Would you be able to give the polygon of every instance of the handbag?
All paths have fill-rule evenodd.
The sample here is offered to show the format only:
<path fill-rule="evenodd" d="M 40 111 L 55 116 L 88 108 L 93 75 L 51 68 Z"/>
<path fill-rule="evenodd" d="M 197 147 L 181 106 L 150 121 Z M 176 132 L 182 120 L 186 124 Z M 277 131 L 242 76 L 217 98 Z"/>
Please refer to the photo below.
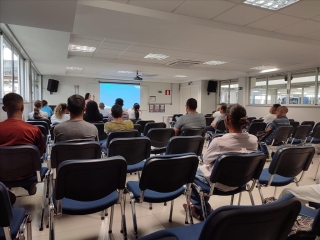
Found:
<path fill-rule="evenodd" d="M 265 138 L 269 135 L 271 131 L 265 132 L 267 131 L 258 131 L 256 134 L 256 135 L 260 140 Z"/>

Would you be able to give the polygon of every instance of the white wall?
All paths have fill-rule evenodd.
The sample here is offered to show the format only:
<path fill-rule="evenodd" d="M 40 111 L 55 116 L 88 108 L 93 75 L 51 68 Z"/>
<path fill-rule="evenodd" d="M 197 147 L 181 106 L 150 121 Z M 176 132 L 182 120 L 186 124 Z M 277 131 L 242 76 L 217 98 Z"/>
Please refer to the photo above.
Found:
<path fill-rule="evenodd" d="M 151 119 L 157 122 L 167 121 L 167 118 L 163 115 L 171 115 L 179 112 L 179 84 L 161 83 L 145 82 L 141 82 L 141 100 L 140 104 L 141 106 L 142 114 L 141 118 L 145 120 L 149 120 Z M 88 92 L 96 96 L 95 101 L 100 103 L 99 88 L 99 84 L 96 79 L 86 78 L 80 78 L 60 76 L 43 76 L 43 99 L 47 100 L 50 105 L 56 105 L 63 102 L 67 103 L 67 98 L 72 95 L 79 91 L 79 94 L 83 96 Z M 166 113 L 149 113 L 148 106 L 149 96 L 156 96 L 157 100 L 161 100 L 165 99 L 165 102 L 161 101 L 161 102 L 156 101 L 154 104 L 159 103 L 166 103 Z M 57 93 L 52 93 L 52 96 L 47 90 L 47 85 L 48 79 L 55 79 L 60 81 Z M 171 90 L 171 95 L 164 97 L 165 93 L 165 90 Z M 75 90 L 75 86 L 79 86 L 79 88 Z M 172 95 L 172 104 L 171 101 L 171 97 Z M 163 93 L 159 93 L 160 90 Z"/>

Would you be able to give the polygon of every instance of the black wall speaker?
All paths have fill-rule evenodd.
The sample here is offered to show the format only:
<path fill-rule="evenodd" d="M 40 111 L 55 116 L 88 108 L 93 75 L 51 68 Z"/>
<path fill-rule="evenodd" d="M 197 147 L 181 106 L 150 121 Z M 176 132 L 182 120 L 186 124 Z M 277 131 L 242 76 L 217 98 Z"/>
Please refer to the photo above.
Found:
<path fill-rule="evenodd" d="M 58 88 L 59 82 L 58 80 L 50 79 L 48 81 L 47 90 L 50 92 L 57 92 Z"/>
<path fill-rule="evenodd" d="M 210 92 L 216 92 L 217 86 L 217 81 L 208 81 L 207 91 L 209 95 Z"/>

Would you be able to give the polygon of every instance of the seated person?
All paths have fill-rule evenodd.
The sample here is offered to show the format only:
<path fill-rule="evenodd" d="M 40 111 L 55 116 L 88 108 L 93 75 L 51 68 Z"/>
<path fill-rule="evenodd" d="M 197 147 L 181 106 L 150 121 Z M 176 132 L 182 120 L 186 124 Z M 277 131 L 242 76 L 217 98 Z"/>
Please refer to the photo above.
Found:
<path fill-rule="evenodd" d="M 219 116 L 220 116 L 220 110 L 221 106 L 226 105 L 224 106 L 228 106 L 224 103 L 220 103 L 219 105 L 218 103 L 217 110 L 212 114 L 212 118 L 214 119 Z"/>
<path fill-rule="evenodd" d="M 320 203 L 320 184 L 316 184 L 312 185 L 309 185 L 296 187 L 290 188 L 285 188 L 281 193 L 279 197 L 279 199 L 286 195 L 291 193 L 292 194 L 296 197 L 297 197 L 299 201 L 303 204 L 310 202 Z"/>
<path fill-rule="evenodd" d="M 140 105 L 137 103 L 136 102 L 133 106 L 133 108 L 128 109 L 128 113 L 129 119 L 134 121 L 135 122 L 140 119 L 140 116 L 142 111 L 140 109 Z"/>
<path fill-rule="evenodd" d="M 30 112 L 28 115 L 28 119 L 48 119 L 48 113 L 41 111 L 42 104 L 40 100 L 36 100 L 34 103 L 34 107 L 35 107 L 33 112 Z"/>
<path fill-rule="evenodd" d="M 46 149 L 45 141 L 40 129 L 37 127 L 22 121 L 22 117 L 24 108 L 23 98 L 19 94 L 13 93 L 7 93 L 3 98 L 3 105 L 2 109 L 7 113 L 7 120 L 0 122 L 0 146 L 7 146 L 20 145 L 31 144 L 36 146 L 39 150 L 40 156 L 42 156 Z M 28 191 L 29 195 L 34 195 L 37 189 L 35 183 L 24 188 Z M 15 202 L 15 197 L 13 193 L 9 192 L 11 202 Z M 0 181 L 5 181 L 5 179 L 2 179 L 0 175 Z"/>
<path fill-rule="evenodd" d="M 122 117 L 123 112 L 121 106 L 117 104 L 115 104 L 111 109 L 111 114 L 113 118 L 112 122 L 106 122 L 104 126 L 104 129 L 105 133 L 108 133 L 112 131 L 125 130 L 133 130 L 134 127 L 132 121 L 128 120 L 123 120 Z"/>
<path fill-rule="evenodd" d="M 98 131 L 95 125 L 89 123 L 83 120 L 83 114 L 85 110 L 85 101 L 83 97 L 77 94 L 76 94 L 69 97 L 67 101 L 67 109 L 70 113 L 70 118 L 71 119 L 57 125 L 54 129 L 55 142 L 58 142 L 86 140 L 90 141 L 91 140 L 98 140 Z"/>
<path fill-rule="evenodd" d="M 102 101 L 99 105 L 99 110 L 100 112 L 103 116 L 103 118 L 106 118 L 110 116 L 109 112 L 106 110 L 105 111 L 105 106 L 103 102 Z"/>
<path fill-rule="evenodd" d="M 40 101 L 42 102 L 42 106 L 41 111 L 45 112 L 49 115 L 47 116 L 50 117 L 54 114 L 53 113 L 52 109 L 48 106 L 48 102 L 45 100 Z"/>
<path fill-rule="evenodd" d="M 189 98 L 186 103 L 186 110 L 187 114 L 180 117 L 174 126 L 175 135 L 179 135 L 182 131 L 189 129 L 196 129 L 205 128 L 206 124 L 205 116 L 196 112 L 197 106 L 197 100 L 193 98 Z"/>
<path fill-rule="evenodd" d="M 70 120 L 70 115 L 68 113 L 67 108 L 67 104 L 65 103 L 61 103 L 57 105 L 54 110 L 54 114 L 51 117 L 51 121 L 52 125 L 53 125 L 64 122 L 68 120 Z"/>
<path fill-rule="evenodd" d="M 115 101 L 115 104 L 113 105 L 120 105 L 121 107 L 122 108 L 124 104 L 123 99 L 119 98 L 118 97 Z M 122 119 L 125 120 L 129 120 L 129 117 L 128 112 L 124 111 L 123 111 L 122 115 Z M 109 120 L 109 122 L 113 121 L 113 116 L 111 115 L 108 120 Z"/>
<path fill-rule="evenodd" d="M 103 120 L 103 116 L 99 111 L 97 103 L 94 101 L 89 101 L 86 105 L 86 112 L 84 114 L 83 119 L 88 122 L 98 122 Z"/>
<path fill-rule="evenodd" d="M 221 105 L 220 108 L 220 115 L 216 117 L 215 117 L 210 126 L 206 126 L 205 129 L 207 131 L 215 131 L 215 128 L 218 121 L 223 120 L 223 122 L 225 118 L 225 114 L 227 107 L 226 105 Z"/>
<path fill-rule="evenodd" d="M 280 104 L 272 104 L 274 105 L 270 107 L 269 112 L 271 114 L 266 115 L 263 119 L 266 124 L 268 124 L 274 120 L 275 118 L 276 120 L 277 115 L 276 117 L 276 112 L 277 108 L 281 106 Z"/>
<path fill-rule="evenodd" d="M 220 155 L 224 153 L 236 152 L 241 153 L 251 153 L 257 151 L 258 145 L 257 137 L 246 132 L 242 133 L 242 129 L 246 127 L 249 122 L 246 116 L 246 111 L 244 107 L 238 104 L 235 104 L 228 107 L 226 111 L 225 124 L 227 129 L 227 133 L 221 137 L 213 139 L 207 151 L 204 156 L 203 160 L 204 164 L 198 167 L 196 174 L 196 178 L 202 182 L 209 184 L 210 182 L 210 177 L 213 167 L 216 158 Z M 191 207 L 193 216 L 198 219 L 202 220 L 202 214 L 200 198 L 196 190 L 192 188 L 191 203 Z M 230 191 L 236 189 L 216 182 L 215 187 L 222 191 Z M 207 213 L 208 215 L 212 210 L 210 204 L 208 203 L 209 197 L 205 197 L 205 201 Z M 184 204 L 184 208 L 186 209 L 186 204 Z"/>

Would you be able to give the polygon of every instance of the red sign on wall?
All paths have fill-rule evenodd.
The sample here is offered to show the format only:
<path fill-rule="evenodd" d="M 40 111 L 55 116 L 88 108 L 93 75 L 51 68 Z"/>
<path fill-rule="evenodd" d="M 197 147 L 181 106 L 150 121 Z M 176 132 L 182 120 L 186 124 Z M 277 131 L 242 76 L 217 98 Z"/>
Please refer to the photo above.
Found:
<path fill-rule="evenodd" d="M 170 94 L 171 90 L 165 90 L 165 95 L 170 95 L 171 93 Z"/>

